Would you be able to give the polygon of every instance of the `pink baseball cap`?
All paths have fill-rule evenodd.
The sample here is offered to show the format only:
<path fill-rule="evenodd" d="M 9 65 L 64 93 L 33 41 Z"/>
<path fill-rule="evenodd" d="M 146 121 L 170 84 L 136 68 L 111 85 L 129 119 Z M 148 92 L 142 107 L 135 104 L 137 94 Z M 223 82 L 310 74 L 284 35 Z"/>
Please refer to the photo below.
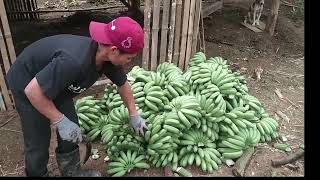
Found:
<path fill-rule="evenodd" d="M 107 24 L 93 21 L 90 22 L 89 29 L 90 35 L 92 39 L 99 43 L 113 45 L 125 52 L 131 54 L 136 53 L 142 50 L 144 45 L 144 34 L 142 29 L 140 25 L 135 21 L 129 17 L 118 17 L 112 21 Z"/>

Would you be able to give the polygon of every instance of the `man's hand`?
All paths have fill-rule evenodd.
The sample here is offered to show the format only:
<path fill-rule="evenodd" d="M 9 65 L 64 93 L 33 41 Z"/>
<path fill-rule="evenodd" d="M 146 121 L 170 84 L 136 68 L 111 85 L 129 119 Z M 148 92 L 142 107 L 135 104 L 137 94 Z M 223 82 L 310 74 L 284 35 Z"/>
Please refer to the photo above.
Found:
<path fill-rule="evenodd" d="M 145 128 L 147 129 L 147 127 L 145 123 L 145 120 L 138 114 L 136 115 L 131 115 L 129 118 L 129 122 L 131 126 L 138 135 L 139 133 L 140 132 L 143 136 L 144 134 L 143 128 Z"/>
<path fill-rule="evenodd" d="M 78 143 L 82 141 L 81 129 L 80 128 L 77 124 L 68 119 L 67 117 L 63 115 L 61 119 L 54 123 L 53 124 L 53 125 L 57 125 L 57 127 L 59 134 L 62 139 L 63 140 L 70 141 L 74 143 Z"/>

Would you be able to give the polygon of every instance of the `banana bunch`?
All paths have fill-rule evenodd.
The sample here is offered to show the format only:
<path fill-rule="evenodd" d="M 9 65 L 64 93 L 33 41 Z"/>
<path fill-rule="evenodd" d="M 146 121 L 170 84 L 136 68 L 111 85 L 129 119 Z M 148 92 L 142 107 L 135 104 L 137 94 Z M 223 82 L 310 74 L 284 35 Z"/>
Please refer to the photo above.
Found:
<path fill-rule="evenodd" d="M 189 62 L 188 66 L 190 67 L 195 66 L 202 62 L 206 61 L 206 57 L 204 53 L 202 52 L 197 52 L 189 61 Z"/>
<path fill-rule="evenodd" d="M 224 69 L 228 69 L 227 60 L 225 60 L 221 57 L 217 56 L 218 57 L 210 57 L 207 62 L 212 63 L 217 63 L 217 64 L 222 66 Z"/>
<path fill-rule="evenodd" d="M 108 123 L 108 115 L 101 115 L 101 117 L 99 121 L 93 126 L 92 127 L 91 129 L 87 134 L 89 137 L 91 141 L 93 141 L 101 134 L 103 127 L 105 127 Z"/>
<path fill-rule="evenodd" d="M 129 116 L 128 109 L 124 106 L 122 104 L 122 106 L 115 108 L 112 109 L 109 114 L 109 124 L 118 125 L 118 127 L 121 127 L 121 125 L 127 125 L 129 122 Z"/>
<path fill-rule="evenodd" d="M 194 96 L 196 97 L 201 108 L 201 112 L 202 116 L 209 118 L 209 121 L 214 122 L 219 122 L 223 120 L 218 118 L 216 117 L 221 117 L 226 111 L 226 103 L 223 97 L 220 95 L 217 96 L 216 99 L 212 98 L 207 98 L 203 95 L 198 95 L 198 94 Z"/>
<path fill-rule="evenodd" d="M 155 84 L 153 85 L 160 86 L 162 88 L 164 87 L 166 82 L 166 78 L 165 74 L 160 72 L 156 72 L 150 71 L 149 76 L 151 77 L 151 81 L 148 82 L 152 82 Z"/>
<path fill-rule="evenodd" d="M 108 122 L 107 123 L 107 124 L 102 127 L 101 132 L 101 136 L 102 144 L 108 144 L 112 139 L 114 135 L 113 130 L 114 125 L 113 125 Z M 110 118 L 109 116 L 108 118 Z"/>
<path fill-rule="evenodd" d="M 166 83 L 165 90 L 166 94 L 170 101 L 171 100 L 179 96 L 182 96 L 188 94 L 190 90 L 187 82 L 183 76 L 183 75 L 178 74 L 176 75 L 171 75 L 167 76 L 167 81 L 166 79 L 167 85 Z"/>
<path fill-rule="evenodd" d="M 149 81 L 151 82 L 146 83 L 143 89 L 144 95 L 145 93 L 145 98 L 144 103 L 147 108 L 144 110 L 147 111 L 149 110 L 155 112 L 159 112 L 163 110 L 165 105 L 169 103 L 169 99 L 164 95 L 164 92 L 160 86 L 155 85 L 155 82 L 153 81 Z"/>
<path fill-rule="evenodd" d="M 251 95 L 247 94 L 243 96 L 244 103 L 249 105 L 251 107 L 249 108 L 253 110 L 258 114 L 262 114 L 262 105 L 258 99 Z"/>
<path fill-rule="evenodd" d="M 163 154 L 160 156 L 149 156 L 148 161 L 152 163 L 155 167 L 163 167 L 167 165 L 169 165 L 173 168 L 177 168 L 178 166 L 178 155 L 176 151 L 172 151 L 172 152 L 164 154 Z"/>
<path fill-rule="evenodd" d="M 75 106 L 76 112 L 79 119 L 78 120 L 79 124 L 82 129 L 83 132 L 88 132 L 92 130 L 92 127 L 96 125 L 100 120 L 103 115 L 101 112 L 102 111 L 101 108 L 98 103 L 99 103 L 99 100 L 94 99 L 94 97 L 92 96 L 86 96 L 76 101 Z"/>
<path fill-rule="evenodd" d="M 219 133 L 220 129 L 219 128 L 219 124 L 216 122 L 212 122 L 209 118 L 203 117 L 201 117 L 199 122 L 199 126 L 197 123 L 196 128 L 200 130 L 204 133 L 213 141 L 219 139 Z M 216 117 L 212 117 L 211 119 L 217 119 Z M 221 119 L 222 116 L 218 118 Z"/>
<path fill-rule="evenodd" d="M 144 140 L 143 138 L 132 133 L 123 133 L 123 135 L 117 135 L 113 136 L 111 140 L 108 142 L 107 147 L 107 154 L 113 157 L 117 157 L 118 156 L 120 151 L 124 151 L 129 150 L 136 151 L 139 153 L 144 151 L 144 148 L 142 144 L 146 142 Z"/>
<path fill-rule="evenodd" d="M 124 151 L 120 151 L 120 156 L 119 156 L 113 161 L 108 164 L 108 168 L 107 173 L 113 177 L 119 177 L 123 176 L 128 172 L 135 168 L 149 169 L 150 167 L 145 161 L 144 163 L 145 156 L 143 155 L 139 155 L 137 151 L 135 151 L 127 150 L 126 153 Z"/>
<path fill-rule="evenodd" d="M 179 153 L 179 162 L 180 166 L 185 167 L 188 165 L 192 165 L 195 162 L 197 166 L 201 166 L 202 170 L 207 172 L 212 173 L 213 171 L 218 169 L 218 165 L 222 164 L 221 159 L 220 161 L 221 154 L 214 148 L 216 148 L 216 144 L 207 136 L 202 131 L 196 130 L 190 130 L 183 135 L 180 141 L 180 144 L 182 147 Z"/>
<path fill-rule="evenodd" d="M 219 125 L 221 132 L 225 132 L 229 134 L 231 136 L 235 136 L 233 135 L 238 134 L 241 129 L 252 128 L 256 128 L 256 124 L 251 121 L 254 121 L 256 117 L 255 116 L 255 112 L 250 110 L 248 112 L 248 106 L 244 107 L 240 107 L 242 106 L 234 108 L 231 112 L 225 113 L 225 117 L 223 121 Z"/>
<path fill-rule="evenodd" d="M 144 82 L 135 82 L 131 84 L 131 87 L 133 95 L 135 100 L 135 104 L 137 104 L 139 108 L 142 108 L 146 105 L 144 104 L 145 98 L 145 92 L 143 91 L 145 84 Z"/>
<path fill-rule="evenodd" d="M 185 82 L 189 83 L 192 76 L 192 71 L 189 69 L 191 68 L 188 69 L 184 72 L 182 76 L 183 76 L 183 78 L 187 81 Z"/>
<path fill-rule="evenodd" d="M 269 142 L 273 139 L 279 138 L 278 137 L 278 135 L 277 130 L 279 126 L 277 122 L 272 118 L 268 117 L 264 117 L 257 123 L 256 124 L 257 128 L 259 131 L 261 135 L 261 137 L 260 141 L 263 142 Z"/>
<path fill-rule="evenodd" d="M 164 125 L 164 116 L 158 115 L 153 121 L 151 125 L 151 123 L 147 125 L 149 129 L 145 132 L 145 136 L 144 137 L 146 142 L 148 142 L 147 147 L 147 151 L 148 155 L 153 156 L 158 156 L 161 154 L 166 154 L 172 151 L 178 147 L 177 143 L 174 142 L 175 137 L 174 139 L 172 136 L 169 132 L 171 132 L 171 130 L 169 131 L 167 127 L 169 125 Z M 171 127 L 169 128 L 173 128 L 175 127 Z M 180 133 L 179 129 L 178 132 Z"/>
<path fill-rule="evenodd" d="M 129 73 L 128 71 L 127 78 L 129 82 L 134 82 L 136 80 L 137 76 L 141 74 L 147 76 L 149 75 L 149 71 L 147 71 L 142 68 L 138 66 L 134 66 L 131 70 Z"/>
<path fill-rule="evenodd" d="M 113 96 L 114 96 L 118 93 L 117 90 L 117 86 L 114 84 L 107 86 L 104 90 L 105 94 L 103 96 L 103 98 L 102 98 L 105 103 L 104 105 L 109 109 L 111 109 L 114 107 L 110 106 L 111 101 L 113 100 Z"/>
<path fill-rule="evenodd" d="M 240 72 L 234 72 L 233 74 L 235 78 L 235 80 L 237 83 L 237 85 L 235 87 L 239 93 L 244 94 L 242 95 L 248 94 L 248 90 L 249 92 L 247 85 L 247 83 L 244 76 L 241 75 Z"/>
<path fill-rule="evenodd" d="M 156 68 L 156 72 L 158 72 L 165 75 L 165 77 L 167 77 L 172 74 L 178 74 L 182 75 L 183 73 L 181 69 L 174 64 L 172 63 L 165 62 L 163 63 L 158 65 L 157 70 Z"/>
<path fill-rule="evenodd" d="M 240 157 L 243 153 L 245 149 L 249 148 L 251 146 L 256 146 L 260 140 L 260 135 L 259 131 L 255 128 L 250 128 L 246 129 L 241 129 L 236 135 L 232 136 L 221 136 L 220 141 L 222 141 L 218 143 L 218 151 L 222 153 L 222 159 L 236 159 Z"/>
<path fill-rule="evenodd" d="M 227 69 L 224 68 L 224 66 L 217 63 L 212 63 L 204 62 L 197 65 L 199 66 L 196 67 L 192 67 L 191 72 L 192 70 L 192 76 L 190 79 L 192 86 L 192 88 L 196 93 L 197 89 L 202 93 L 200 94 L 206 94 L 206 96 L 210 96 L 211 95 L 214 97 L 219 95 L 220 94 L 223 96 L 230 96 L 232 97 L 236 95 L 241 95 L 241 93 L 237 92 L 237 90 L 235 87 L 237 84 L 235 76 Z"/>
<path fill-rule="evenodd" d="M 171 106 L 173 110 L 167 116 L 165 122 L 166 123 L 168 127 L 168 131 L 170 131 L 171 126 L 172 128 L 172 133 L 177 132 L 178 134 L 178 129 L 188 129 L 193 125 L 195 125 L 199 123 L 198 117 L 199 118 L 201 117 L 200 108 L 199 104 L 194 96 L 190 96 L 186 95 L 184 96 L 180 96 L 172 100 L 169 105 Z M 179 121 L 179 125 L 174 125 L 177 124 L 177 120 Z M 172 126 L 168 124 L 170 124 L 171 121 Z"/>

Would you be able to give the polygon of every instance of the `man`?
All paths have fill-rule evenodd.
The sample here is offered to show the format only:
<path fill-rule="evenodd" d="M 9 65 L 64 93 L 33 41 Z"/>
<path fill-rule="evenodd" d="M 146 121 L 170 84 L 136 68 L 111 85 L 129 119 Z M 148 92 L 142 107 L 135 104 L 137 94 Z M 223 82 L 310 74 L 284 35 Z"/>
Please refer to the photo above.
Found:
<path fill-rule="evenodd" d="M 91 170 L 82 170 L 80 166 L 80 159 L 78 143 L 82 141 L 81 131 L 78 124 L 78 119 L 75 110 L 72 98 L 89 88 L 103 73 L 114 83 L 118 86 L 119 93 L 128 109 L 130 117 L 130 125 L 137 132 L 143 133 L 143 127 L 146 127 L 145 122 L 137 112 L 132 92 L 125 73 L 121 65 L 129 62 L 142 50 L 144 41 L 142 29 L 137 22 L 128 17 L 120 17 L 107 24 L 92 21 L 89 26 L 89 30 L 91 38 L 87 37 L 62 34 L 41 39 L 28 46 L 17 58 L 16 62 L 11 67 L 7 74 L 7 80 L 15 101 L 16 108 L 20 117 L 24 137 L 25 165 L 25 172 L 27 176 L 48 176 L 47 166 L 49 155 L 48 151 L 50 143 L 50 125 L 56 128 L 58 145 L 55 151 L 56 155 L 56 159 L 62 176 L 102 176 L 99 172 Z"/>

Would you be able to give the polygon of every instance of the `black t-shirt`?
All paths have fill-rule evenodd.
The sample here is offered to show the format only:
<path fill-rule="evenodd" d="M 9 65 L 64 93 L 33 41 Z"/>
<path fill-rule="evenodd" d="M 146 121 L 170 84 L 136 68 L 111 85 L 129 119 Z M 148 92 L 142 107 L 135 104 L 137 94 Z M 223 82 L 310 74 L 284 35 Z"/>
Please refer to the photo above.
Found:
<path fill-rule="evenodd" d="M 7 75 L 7 78 L 11 87 L 17 87 L 24 89 L 31 79 L 35 76 L 44 93 L 49 99 L 54 99 L 62 97 L 74 97 L 87 89 L 94 84 L 99 77 L 104 74 L 114 83 L 118 86 L 123 85 L 127 79 L 126 75 L 122 67 L 114 65 L 110 62 L 105 62 L 101 71 L 99 72 L 96 70 L 95 57 L 98 46 L 98 44 L 88 37 L 64 34 L 47 37 L 39 40 L 30 45 L 17 57 L 17 61 L 13 64 Z"/>

